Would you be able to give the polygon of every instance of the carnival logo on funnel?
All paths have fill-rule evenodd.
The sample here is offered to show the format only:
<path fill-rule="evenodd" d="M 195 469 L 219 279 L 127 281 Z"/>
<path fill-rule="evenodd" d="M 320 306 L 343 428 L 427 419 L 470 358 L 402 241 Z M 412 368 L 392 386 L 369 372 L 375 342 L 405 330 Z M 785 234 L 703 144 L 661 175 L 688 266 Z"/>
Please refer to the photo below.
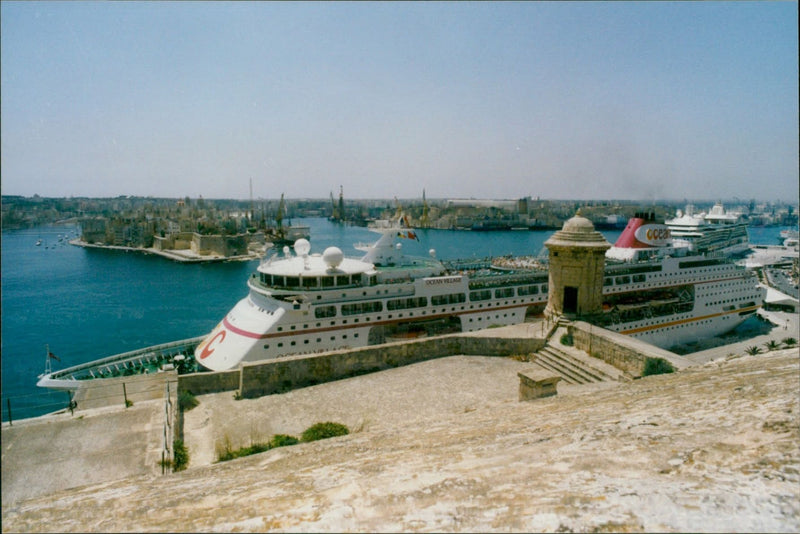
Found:
<path fill-rule="evenodd" d="M 666 225 L 660 224 L 646 224 L 639 227 L 635 230 L 635 238 L 640 242 L 655 247 L 662 247 L 668 245 L 671 241 L 671 231 Z"/>

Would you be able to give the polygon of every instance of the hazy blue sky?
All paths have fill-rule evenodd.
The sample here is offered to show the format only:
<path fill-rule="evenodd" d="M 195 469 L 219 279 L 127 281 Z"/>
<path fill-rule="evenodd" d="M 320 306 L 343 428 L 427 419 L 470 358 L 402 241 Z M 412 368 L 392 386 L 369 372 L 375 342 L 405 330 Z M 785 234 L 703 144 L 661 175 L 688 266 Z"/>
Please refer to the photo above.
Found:
<path fill-rule="evenodd" d="M 326 197 L 343 185 L 346 198 L 416 198 L 426 189 L 428 197 L 630 199 L 675 198 L 798 199 L 798 39 L 797 2 L 597 3 L 463 3 L 37 2 L 1 2 L 2 193 L 50 196 L 148 195 L 173 197 L 248 198 L 251 178 L 255 197 Z"/>

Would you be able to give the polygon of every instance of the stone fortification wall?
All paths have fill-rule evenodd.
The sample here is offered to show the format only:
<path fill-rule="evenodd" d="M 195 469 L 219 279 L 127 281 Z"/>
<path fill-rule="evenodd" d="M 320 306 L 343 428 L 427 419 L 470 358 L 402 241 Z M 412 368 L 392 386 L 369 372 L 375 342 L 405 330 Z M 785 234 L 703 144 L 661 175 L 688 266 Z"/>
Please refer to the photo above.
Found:
<path fill-rule="evenodd" d="M 485 334 L 481 336 L 458 334 L 429 338 L 417 341 L 392 343 L 356 349 L 334 351 L 310 355 L 300 355 L 244 364 L 240 369 L 215 373 L 203 373 L 192 375 L 179 375 L 179 388 L 197 395 L 238 389 L 242 398 L 253 398 L 420 362 L 427 360 L 461 354 L 468 355 L 501 356 L 532 353 L 543 347 L 546 341 L 542 338 L 492 337 Z"/>
<path fill-rule="evenodd" d="M 240 381 L 240 372 L 238 368 L 233 370 L 214 372 L 207 372 L 184 375 L 179 375 L 178 386 L 179 391 L 188 391 L 195 395 L 199 395 L 218 392 L 235 390 L 239 387 Z"/>
<path fill-rule="evenodd" d="M 180 232 L 182 233 L 171 234 L 164 237 L 158 236 L 154 236 L 153 248 L 160 251 L 167 250 L 187 250 L 191 248 L 192 238 L 192 232 Z"/>
<path fill-rule="evenodd" d="M 572 336 L 574 347 L 602 360 L 611 365 L 636 377 L 642 377 L 645 364 L 648 358 L 662 358 L 670 362 L 676 370 L 683 369 L 692 365 L 690 361 L 674 353 L 667 351 L 625 335 L 614 332 L 583 322 L 573 322 L 568 328 L 568 332 Z"/>
<path fill-rule="evenodd" d="M 208 255 L 213 254 L 221 256 L 231 256 L 247 254 L 248 240 L 244 234 L 240 234 L 231 236 L 227 235 L 202 235 L 198 233 L 193 233 L 190 245 L 192 252 L 201 255 Z"/>

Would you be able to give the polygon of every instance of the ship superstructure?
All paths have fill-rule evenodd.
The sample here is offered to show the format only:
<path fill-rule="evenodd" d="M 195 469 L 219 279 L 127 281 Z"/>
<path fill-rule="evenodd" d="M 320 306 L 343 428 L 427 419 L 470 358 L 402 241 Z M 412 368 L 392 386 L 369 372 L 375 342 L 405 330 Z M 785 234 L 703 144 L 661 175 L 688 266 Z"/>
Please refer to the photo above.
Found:
<path fill-rule="evenodd" d="M 363 346 L 433 334 L 478 330 L 494 325 L 523 323 L 527 314 L 542 312 L 547 298 L 547 272 L 543 270 L 511 274 L 491 269 L 489 265 L 460 271 L 448 269 L 432 255 L 428 258 L 406 256 L 395 241 L 398 233 L 407 238 L 413 230 L 396 225 L 380 230 L 382 235 L 360 259 L 346 258 L 338 247 L 329 247 L 321 254 L 310 254 L 310 245 L 304 239 L 296 242 L 294 255 L 285 247 L 283 257 L 272 257 L 262 263 L 248 281 L 249 294 L 237 303 L 195 352 L 196 360 L 204 367 L 214 370 L 230 369 L 240 363 L 297 354 Z"/>
<path fill-rule="evenodd" d="M 721 334 L 734 328 L 757 310 L 763 302 L 767 290 L 759 285 L 756 274 L 736 265 L 722 254 L 697 254 L 684 241 L 673 242 L 672 231 L 667 225 L 655 222 L 652 216 L 640 214 L 630 221 L 615 245 L 607 253 L 603 293 L 603 313 L 599 322 L 606 328 L 636 337 L 663 348 Z"/>
<path fill-rule="evenodd" d="M 726 211 L 721 203 L 717 203 L 708 212 L 694 213 L 694 206 L 688 204 L 684 212 L 678 211 L 675 218 L 665 221 L 666 226 L 670 229 L 672 237 L 676 242 L 682 241 L 694 252 L 699 254 L 718 253 L 729 255 L 740 254 L 748 250 L 749 242 L 747 231 L 747 224 L 742 219 L 740 214 Z"/>

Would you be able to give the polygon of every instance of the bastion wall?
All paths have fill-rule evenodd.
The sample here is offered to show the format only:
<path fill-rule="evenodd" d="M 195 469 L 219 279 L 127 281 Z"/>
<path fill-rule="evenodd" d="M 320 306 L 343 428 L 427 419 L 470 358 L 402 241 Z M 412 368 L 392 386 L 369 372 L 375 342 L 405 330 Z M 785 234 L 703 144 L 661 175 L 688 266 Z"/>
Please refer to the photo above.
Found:
<path fill-rule="evenodd" d="M 236 370 L 179 376 L 179 390 L 191 391 L 194 395 L 236 390 L 242 398 L 253 398 L 411 364 L 427 360 L 461 354 L 468 355 L 503 356 L 534 353 L 545 345 L 545 339 L 532 337 L 522 338 L 480 336 L 476 337 L 460 334 L 454 334 L 415 341 L 391 343 L 355 349 L 340 350 L 317 354 L 289 356 L 276 359 L 244 364 Z"/>
<path fill-rule="evenodd" d="M 676 354 L 628 336 L 597 327 L 585 322 L 578 321 L 571 323 L 568 327 L 568 333 L 573 337 L 573 346 L 635 377 L 641 377 L 647 360 L 655 358 L 662 358 L 670 362 L 676 370 L 683 369 L 692 365 L 690 361 Z"/>

